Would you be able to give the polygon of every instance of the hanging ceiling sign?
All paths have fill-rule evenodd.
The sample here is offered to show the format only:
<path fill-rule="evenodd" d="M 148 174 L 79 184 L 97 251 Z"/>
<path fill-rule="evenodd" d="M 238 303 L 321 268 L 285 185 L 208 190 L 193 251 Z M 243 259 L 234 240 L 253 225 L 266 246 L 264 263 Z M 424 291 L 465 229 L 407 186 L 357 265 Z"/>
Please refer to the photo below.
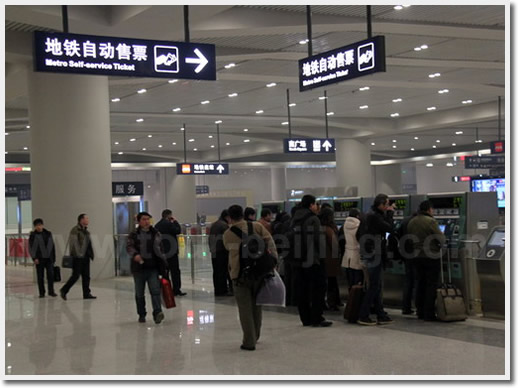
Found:
<path fill-rule="evenodd" d="M 216 80 L 216 72 L 215 45 L 207 44 L 148 40 L 47 32 L 35 31 L 34 36 L 34 63 L 36 71 L 98 75 L 148 77 L 207 80 Z"/>
<path fill-rule="evenodd" d="M 310 57 L 299 60 L 299 89 L 301 92 L 322 86 L 336 83 L 363 76 L 378 72 L 385 72 L 385 36 L 377 36 L 372 38 Z"/>
<path fill-rule="evenodd" d="M 197 164 L 187 163 L 177 163 L 177 175 L 229 175 L 229 163 L 201 163 Z"/>
<path fill-rule="evenodd" d="M 144 191 L 143 182 L 137 182 L 112 182 L 112 196 L 144 196 Z"/>
<path fill-rule="evenodd" d="M 505 156 L 479 156 L 481 157 L 473 156 L 467 156 L 465 159 L 465 169 L 482 169 L 502 167 L 505 165 Z"/>
<path fill-rule="evenodd" d="M 335 139 L 331 138 L 323 139 L 315 139 L 311 138 L 297 139 L 292 138 L 288 139 L 284 139 L 284 153 L 335 153 Z"/>

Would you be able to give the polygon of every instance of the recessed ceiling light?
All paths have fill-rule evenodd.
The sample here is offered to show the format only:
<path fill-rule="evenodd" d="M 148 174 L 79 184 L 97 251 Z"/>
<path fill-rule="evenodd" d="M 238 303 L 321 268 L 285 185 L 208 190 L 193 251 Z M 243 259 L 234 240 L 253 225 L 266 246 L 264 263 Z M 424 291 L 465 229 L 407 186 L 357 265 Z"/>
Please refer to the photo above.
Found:
<path fill-rule="evenodd" d="M 215 124 L 221 124 L 222 122 L 222 120 L 219 120 L 215 121 Z"/>
<path fill-rule="evenodd" d="M 409 149 L 412 151 L 415 151 L 415 149 L 413 148 Z"/>
<path fill-rule="evenodd" d="M 190 142 L 194 142 L 196 140 L 192 138 L 192 139 L 187 140 Z"/>
<path fill-rule="evenodd" d="M 395 145 L 393 145 L 392 148 L 395 149 L 398 147 Z"/>
<path fill-rule="evenodd" d="M 6 156 L 8 153 L 8 151 L 5 151 Z"/>
<path fill-rule="evenodd" d="M 118 155 L 123 155 L 125 153 L 121 152 L 118 152 Z"/>
<path fill-rule="evenodd" d="M 325 96 L 321 96 L 320 95 L 319 100 L 324 100 L 328 98 Z"/>
<path fill-rule="evenodd" d="M 416 136 L 415 135 L 414 140 L 418 140 L 420 138 Z"/>
<path fill-rule="evenodd" d="M 394 9 L 397 10 L 402 10 L 403 8 L 403 6 L 399 5 L 394 6 Z"/>
<path fill-rule="evenodd" d="M 263 110 L 259 110 L 254 113 L 259 114 L 261 114 L 265 112 Z"/>
<path fill-rule="evenodd" d="M 363 87 L 359 88 L 360 91 L 363 91 L 370 90 L 370 87 L 368 86 Z"/>
<path fill-rule="evenodd" d="M 120 98 L 115 98 L 111 99 L 111 102 L 119 102 L 120 100 Z"/>
<path fill-rule="evenodd" d="M 244 139 L 243 142 L 245 143 L 249 143 L 250 141 L 250 139 Z"/>
<path fill-rule="evenodd" d="M 395 139 L 393 139 L 392 142 L 395 143 L 398 141 Z"/>
<path fill-rule="evenodd" d="M 229 146 L 231 144 L 227 142 L 226 145 Z"/>
<path fill-rule="evenodd" d="M 304 45 L 308 43 L 309 41 L 309 39 L 307 39 L 299 41 L 300 46 L 301 45 Z"/>
<path fill-rule="evenodd" d="M 368 105 L 363 105 L 358 108 L 363 110 L 364 109 L 368 109 Z"/>
<path fill-rule="evenodd" d="M 193 151 L 198 151 L 198 149 L 196 148 L 194 148 Z"/>
<path fill-rule="evenodd" d="M 22 149 L 27 150 L 28 150 L 28 147 L 25 147 Z"/>
<path fill-rule="evenodd" d="M 290 102 L 289 107 L 293 107 L 296 106 L 296 103 L 291 103 Z"/>
<path fill-rule="evenodd" d="M 434 78 L 439 77 L 442 75 L 439 73 L 432 73 L 434 74 L 429 74 L 429 78 Z"/>
<path fill-rule="evenodd" d="M 393 99 L 392 102 L 397 103 L 398 102 L 402 102 L 402 99 L 400 98 L 396 98 L 398 99 Z"/>
<path fill-rule="evenodd" d="M 427 162 L 426 167 L 433 167 L 433 163 L 428 163 Z"/>
<path fill-rule="evenodd" d="M 327 116 L 331 116 L 334 115 L 334 112 L 329 112 L 328 111 Z"/>
<path fill-rule="evenodd" d="M 178 79 L 172 79 L 167 82 L 171 84 L 178 82 Z"/>
<path fill-rule="evenodd" d="M 455 133 L 456 135 L 460 135 L 463 134 L 463 131 L 456 131 Z"/>
<path fill-rule="evenodd" d="M 137 91 L 138 94 L 142 94 L 147 92 L 147 90 L 145 89 L 141 89 Z"/>
<path fill-rule="evenodd" d="M 420 51 L 423 50 L 419 47 L 416 47 L 415 46 L 414 51 Z"/>
<path fill-rule="evenodd" d="M 153 134 L 152 136 L 151 134 L 146 137 L 151 138 L 152 138 Z"/>
<path fill-rule="evenodd" d="M 142 151 L 146 151 L 147 149 L 146 148 L 142 148 Z"/>
<path fill-rule="evenodd" d="M 393 117 L 399 117 L 399 113 L 394 113 L 389 116 Z"/>
<path fill-rule="evenodd" d="M 205 100 L 200 103 L 203 105 L 208 104 L 211 102 L 209 100 Z"/>
<path fill-rule="evenodd" d="M 466 100 L 462 101 L 462 104 L 469 104 L 473 102 L 472 100 Z"/>
<path fill-rule="evenodd" d="M 277 84 L 273 82 L 268 84 L 265 86 L 269 88 L 276 86 Z"/>
<path fill-rule="evenodd" d="M 164 146 L 162 145 L 158 145 L 158 148 L 162 148 Z"/>
<path fill-rule="evenodd" d="M 438 93 L 441 94 L 449 93 L 449 90 L 447 89 L 441 89 L 443 90 L 439 90 Z"/>
<path fill-rule="evenodd" d="M 243 130 L 244 132 L 248 132 L 250 130 L 248 128 L 244 128 Z"/>
<path fill-rule="evenodd" d="M 375 143 L 373 142 L 372 141 L 371 146 L 375 146 Z"/>
<path fill-rule="evenodd" d="M 5 135 L 8 136 L 10 134 L 6 132 Z"/>
<path fill-rule="evenodd" d="M 119 142 L 116 142 L 113 144 L 118 145 L 119 145 Z"/>
<path fill-rule="evenodd" d="M 290 123 L 286 121 L 287 122 L 282 122 L 281 125 L 287 125 Z"/>
<path fill-rule="evenodd" d="M 172 145 L 176 145 L 176 142 L 173 142 Z"/>
<path fill-rule="evenodd" d="M 209 147 L 214 148 L 215 148 L 215 145 L 212 145 Z"/>
<path fill-rule="evenodd" d="M 435 145 L 433 145 L 432 148 L 434 148 L 434 149 L 438 147 Z"/>
<path fill-rule="evenodd" d="M 131 142 L 135 142 L 137 140 L 135 138 L 131 138 L 129 141 Z"/>
<path fill-rule="evenodd" d="M 179 107 L 174 108 L 172 111 L 175 112 L 181 111 L 181 108 Z"/>
<path fill-rule="evenodd" d="M 474 142 L 476 143 L 480 143 L 484 142 L 480 139 L 479 139 Z"/>
<path fill-rule="evenodd" d="M 436 143 L 440 143 L 440 140 L 438 139 L 437 138 Z"/>
<path fill-rule="evenodd" d="M 454 166 L 453 163 L 449 162 L 445 165 L 448 167 L 453 167 Z"/>
<path fill-rule="evenodd" d="M 213 135 L 209 135 L 208 138 L 211 139 L 213 138 Z"/>
<path fill-rule="evenodd" d="M 423 50 L 428 49 L 428 47 L 425 43 L 424 45 L 422 45 L 419 47 Z"/>
<path fill-rule="evenodd" d="M 404 8 L 407 8 L 411 6 L 412 5 L 403 5 Z"/>
<path fill-rule="evenodd" d="M 456 143 L 452 143 L 452 146 L 456 146 Z"/>
<path fill-rule="evenodd" d="M 236 66 L 236 64 L 234 63 L 230 63 L 224 66 L 226 67 L 224 68 L 229 69 Z"/>
<path fill-rule="evenodd" d="M 429 111 L 433 111 L 437 109 L 436 107 L 432 106 L 433 107 L 428 107 L 427 110 Z"/>
<path fill-rule="evenodd" d="M 136 122 L 140 122 L 139 123 L 144 121 L 144 119 L 142 118 L 138 118 L 140 119 L 136 119 Z"/>
<path fill-rule="evenodd" d="M 232 93 L 228 95 L 228 97 L 233 98 L 233 97 L 237 97 L 238 95 L 238 93 Z"/>

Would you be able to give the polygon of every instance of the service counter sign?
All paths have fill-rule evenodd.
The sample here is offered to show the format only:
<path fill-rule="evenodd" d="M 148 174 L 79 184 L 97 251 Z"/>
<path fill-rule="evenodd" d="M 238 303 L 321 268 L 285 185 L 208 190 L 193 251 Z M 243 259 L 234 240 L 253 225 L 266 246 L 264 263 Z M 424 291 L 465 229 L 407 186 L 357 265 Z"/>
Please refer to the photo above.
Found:
<path fill-rule="evenodd" d="M 225 175 L 229 174 L 229 164 L 227 163 L 177 163 L 177 175 Z"/>
<path fill-rule="evenodd" d="M 143 196 L 144 194 L 143 182 L 112 182 L 112 196 Z"/>
<path fill-rule="evenodd" d="M 311 138 L 297 139 L 292 138 L 288 139 L 284 139 L 284 153 L 335 153 L 335 139 L 330 138 L 326 139 L 315 139 Z"/>
<path fill-rule="evenodd" d="M 385 36 L 376 36 L 376 37 L 359 42 L 310 57 L 299 60 L 299 88 L 301 92 L 322 86 L 344 81 L 378 72 L 385 72 Z"/>
<path fill-rule="evenodd" d="M 202 44 L 192 43 L 135 39 L 46 32 L 36 31 L 34 35 L 35 71 L 98 75 L 148 77 L 207 80 L 216 80 L 215 53 L 215 46 L 211 44 Z"/>

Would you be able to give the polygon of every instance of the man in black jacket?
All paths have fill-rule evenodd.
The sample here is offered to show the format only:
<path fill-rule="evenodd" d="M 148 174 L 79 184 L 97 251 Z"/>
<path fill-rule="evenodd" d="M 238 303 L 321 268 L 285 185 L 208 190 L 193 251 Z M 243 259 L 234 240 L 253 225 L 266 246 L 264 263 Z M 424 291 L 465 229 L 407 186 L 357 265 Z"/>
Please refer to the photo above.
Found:
<path fill-rule="evenodd" d="M 209 241 L 209 245 L 211 253 L 213 272 L 213 279 L 214 291 L 216 296 L 233 296 L 233 288 L 228 269 L 229 252 L 226 249 L 223 243 L 223 233 L 229 228 L 230 218 L 227 208 L 221 212 L 220 219 L 210 226 Z"/>
<path fill-rule="evenodd" d="M 137 308 L 137 312 L 139 316 L 139 322 L 145 322 L 146 313 L 145 302 L 145 287 L 147 282 L 151 295 L 154 321 L 157 325 L 165 318 L 161 308 L 161 301 L 159 276 L 163 277 L 167 277 L 167 266 L 164 253 L 162 247 L 161 235 L 150 223 L 151 215 L 146 212 L 142 212 L 137 215 L 138 226 L 136 231 L 132 232 L 128 237 L 127 246 L 127 251 L 131 259 L 131 271 L 134 277 L 135 287 L 135 296 Z"/>
<path fill-rule="evenodd" d="M 36 266 L 38 286 L 39 290 L 39 297 L 41 298 L 45 297 L 44 275 L 44 271 L 47 271 L 48 290 L 50 296 L 55 297 L 57 296 L 54 290 L 54 273 L 53 269 L 56 258 L 55 255 L 55 248 L 51 232 L 44 228 L 44 224 L 42 219 L 39 218 L 34 220 L 33 225 L 35 229 L 34 231 L 30 233 L 29 242 L 29 252 Z"/>
<path fill-rule="evenodd" d="M 295 213 L 291 223 L 291 228 L 297 228 L 301 231 L 295 239 L 295 244 L 291 247 L 293 256 L 292 261 L 294 264 L 295 285 L 299 315 L 304 326 L 325 327 L 331 326 L 332 322 L 327 320 L 323 317 L 323 313 L 325 301 L 325 295 L 327 286 L 326 282 L 327 278 L 323 258 L 326 253 L 321 254 L 320 249 L 320 239 L 322 235 L 320 220 L 317 215 L 319 211 L 319 207 L 314 196 L 310 195 L 306 195 L 301 199 L 300 207 Z M 298 255 L 302 260 L 299 266 L 295 265 Z"/>
<path fill-rule="evenodd" d="M 170 209 L 165 209 L 162 213 L 162 219 L 154 227 L 161 233 L 164 251 L 170 271 L 173 291 L 176 296 L 183 296 L 187 294 L 181 291 L 181 273 L 179 265 L 178 250 L 178 242 L 177 237 L 181 232 L 181 227 L 177 220 L 174 218 Z"/>
<path fill-rule="evenodd" d="M 367 268 L 369 280 L 369 286 L 361 305 L 358 323 L 362 325 L 378 325 L 393 323 L 392 319 L 388 315 L 384 310 L 381 296 L 383 264 L 386 259 L 386 235 L 394 232 L 394 224 L 393 219 L 394 207 L 390 205 L 388 196 L 384 194 L 378 194 L 375 199 L 370 211 L 366 217 L 365 225 L 359 227 L 363 229 L 359 236 L 360 248 L 362 255 L 362 260 L 365 264 Z M 377 316 L 377 322 L 371 320 L 369 316 L 371 305 L 373 305 Z"/>

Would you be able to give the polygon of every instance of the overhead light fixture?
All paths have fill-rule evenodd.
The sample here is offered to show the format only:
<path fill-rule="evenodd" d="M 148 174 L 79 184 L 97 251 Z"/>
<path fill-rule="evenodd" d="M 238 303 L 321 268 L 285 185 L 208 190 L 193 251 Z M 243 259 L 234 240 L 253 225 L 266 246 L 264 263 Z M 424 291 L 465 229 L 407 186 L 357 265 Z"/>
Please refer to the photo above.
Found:
<path fill-rule="evenodd" d="M 237 65 L 234 63 L 230 63 L 224 66 L 226 67 L 224 68 L 229 69 L 234 67 Z"/>
<path fill-rule="evenodd" d="M 178 79 L 172 79 L 167 82 L 171 84 L 178 82 Z"/>
<path fill-rule="evenodd" d="M 368 105 L 363 105 L 358 108 L 363 110 L 364 109 L 368 109 Z"/>
<path fill-rule="evenodd" d="M 265 112 L 263 110 L 259 110 L 254 113 L 259 114 L 261 114 Z"/>
<path fill-rule="evenodd" d="M 456 143 L 452 143 L 452 146 L 456 146 Z"/>
<path fill-rule="evenodd" d="M 250 141 L 250 139 L 244 139 L 243 142 L 245 143 L 249 143 Z"/>
<path fill-rule="evenodd" d="M 289 107 L 293 107 L 296 106 L 296 103 L 291 103 L 290 102 Z"/>
<path fill-rule="evenodd" d="M 228 95 L 228 97 L 233 98 L 233 97 L 237 97 L 238 95 L 238 93 L 232 93 Z"/>
<path fill-rule="evenodd" d="M 363 91 L 370 90 L 370 87 L 368 86 L 363 87 L 359 88 L 359 91 Z"/>
<path fill-rule="evenodd" d="M 394 6 L 394 9 L 397 10 L 402 10 L 403 8 L 403 6 L 401 5 L 398 5 Z"/>
<path fill-rule="evenodd" d="M 328 111 L 327 116 L 331 116 L 335 114 L 334 112 L 329 112 Z"/>
<path fill-rule="evenodd" d="M 392 142 L 395 143 L 398 141 L 395 139 L 393 139 Z"/>
<path fill-rule="evenodd" d="M 414 51 L 421 51 L 421 48 L 420 47 L 416 47 L 415 46 Z"/>
<path fill-rule="evenodd" d="M 121 152 L 118 152 L 118 155 L 123 155 L 125 153 Z"/>
<path fill-rule="evenodd" d="M 437 138 L 436 143 L 440 143 L 440 140 L 438 139 Z"/>
<path fill-rule="evenodd" d="M 211 102 L 208 100 L 203 101 L 200 103 L 203 105 L 208 104 Z"/>
<path fill-rule="evenodd" d="M 392 102 L 397 103 L 398 102 L 402 102 L 402 99 L 400 98 L 396 98 L 398 99 L 393 99 Z"/>
<path fill-rule="evenodd" d="M 420 138 L 416 136 L 415 135 L 414 140 L 418 140 Z"/>
<path fill-rule="evenodd" d="M 173 141 L 172 145 L 176 145 L 178 143 L 174 142 Z"/>
<path fill-rule="evenodd" d="M 113 144 L 118 145 L 119 145 L 119 142 L 116 142 Z"/>
<path fill-rule="evenodd" d="M 213 135 L 209 135 L 208 138 L 211 139 L 213 138 Z"/>
<path fill-rule="evenodd" d="M 455 165 L 453 163 L 449 162 L 445 165 L 448 167 L 452 167 Z"/>
<path fill-rule="evenodd" d="M 147 92 L 147 90 L 145 89 L 141 89 L 137 91 L 138 94 L 142 94 Z"/>
<path fill-rule="evenodd" d="M 429 74 L 429 78 L 434 78 L 439 77 L 442 75 L 439 73 L 432 73 L 434 74 Z"/>
<path fill-rule="evenodd" d="M 172 110 L 173 112 L 177 112 L 181 111 L 181 108 L 179 107 L 177 107 Z"/>
<path fill-rule="evenodd" d="M 309 39 L 307 39 L 299 41 L 300 46 L 301 45 L 304 45 L 308 43 L 309 41 Z"/>
<path fill-rule="evenodd" d="M 146 137 L 151 138 L 152 138 L 153 135 L 150 134 Z"/>
<path fill-rule="evenodd" d="M 8 151 L 5 151 L 6 156 L 8 153 Z"/>
<path fill-rule="evenodd" d="M 290 123 L 286 121 L 287 122 L 282 122 L 281 125 L 287 125 Z"/>
<path fill-rule="evenodd" d="M 399 117 L 399 113 L 393 113 L 389 116 L 394 117 Z"/>
<path fill-rule="evenodd" d="M 433 167 L 433 163 L 428 163 L 427 162 L 426 167 Z"/>
<path fill-rule="evenodd" d="M 226 145 L 229 146 L 231 144 L 227 142 Z"/>
<path fill-rule="evenodd" d="M 441 89 L 443 90 L 439 90 L 438 93 L 440 94 L 444 94 L 449 92 L 449 90 L 447 89 Z"/>
<path fill-rule="evenodd" d="M 198 149 L 196 148 L 194 148 L 193 151 L 198 151 Z"/>
<path fill-rule="evenodd" d="M 10 134 L 6 132 L 5 135 L 8 136 Z"/>
<path fill-rule="evenodd" d="M 428 45 L 424 44 L 425 45 L 421 45 L 420 48 L 423 50 L 428 49 Z"/>
<path fill-rule="evenodd" d="M 115 98 L 111 99 L 111 102 L 119 102 L 120 100 L 120 98 Z"/>
<path fill-rule="evenodd" d="M 265 86 L 269 88 L 276 86 L 277 84 L 273 82 L 268 84 Z"/>
<path fill-rule="evenodd" d="M 219 120 L 215 121 L 215 124 L 221 124 L 222 122 L 222 120 Z"/>
<path fill-rule="evenodd" d="M 409 149 L 412 151 L 415 151 L 415 149 L 413 148 Z"/>
<path fill-rule="evenodd" d="M 325 96 L 321 96 L 320 95 L 319 100 L 324 100 L 328 98 Z"/>
<path fill-rule="evenodd" d="M 458 135 L 462 135 L 463 133 L 463 131 L 456 131 L 455 134 Z"/>
<path fill-rule="evenodd" d="M 433 145 L 432 148 L 436 149 L 438 147 L 435 145 Z"/>
<path fill-rule="evenodd" d="M 162 145 L 158 145 L 158 148 L 162 148 L 164 146 Z"/>
<path fill-rule="evenodd" d="M 142 118 L 138 118 L 140 119 L 136 119 L 136 122 L 140 122 L 139 123 L 144 121 L 144 119 Z"/>
<path fill-rule="evenodd" d="M 392 148 L 395 149 L 398 147 L 395 145 L 393 145 Z"/>
<path fill-rule="evenodd" d="M 147 149 L 146 148 L 142 148 L 142 151 L 146 151 Z"/>
<path fill-rule="evenodd" d="M 23 150 L 28 150 L 28 147 L 24 147 Z"/>
<path fill-rule="evenodd" d="M 429 111 L 433 111 L 437 109 L 436 107 L 432 106 L 433 107 L 428 107 L 427 110 Z"/>
<path fill-rule="evenodd" d="M 128 141 L 133 142 L 137 141 L 136 140 L 136 138 L 132 138 Z"/>
<path fill-rule="evenodd" d="M 243 130 L 244 132 L 248 132 L 250 130 L 248 128 L 244 128 Z"/>
<path fill-rule="evenodd" d="M 412 5 L 403 5 L 404 8 L 407 8 L 411 6 Z"/>
<path fill-rule="evenodd" d="M 474 142 L 476 143 L 480 143 L 484 142 L 480 139 L 479 139 Z"/>
<path fill-rule="evenodd" d="M 214 148 L 215 148 L 215 145 L 212 145 L 209 147 Z"/>
<path fill-rule="evenodd" d="M 372 141 L 371 146 L 375 146 L 375 143 L 373 142 Z"/>
<path fill-rule="evenodd" d="M 187 140 L 190 142 L 194 142 L 196 140 L 192 138 L 192 139 Z"/>
<path fill-rule="evenodd" d="M 462 101 L 462 104 L 470 104 L 474 101 L 470 100 L 466 100 Z"/>
<path fill-rule="evenodd" d="M 183 127 L 181 127 L 180 130 L 183 131 L 186 129 Z"/>

